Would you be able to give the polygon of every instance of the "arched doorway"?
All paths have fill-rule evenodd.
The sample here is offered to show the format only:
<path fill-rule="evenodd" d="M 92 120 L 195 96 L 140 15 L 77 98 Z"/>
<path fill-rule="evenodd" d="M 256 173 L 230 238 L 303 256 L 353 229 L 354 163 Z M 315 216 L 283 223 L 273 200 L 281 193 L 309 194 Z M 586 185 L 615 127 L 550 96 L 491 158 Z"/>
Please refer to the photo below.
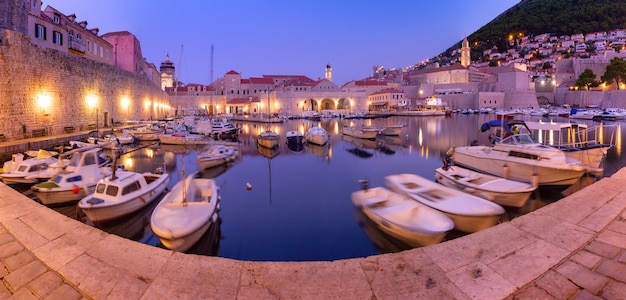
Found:
<path fill-rule="evenodd" d="M 350 102 L 348 99 L 342 98 L 343 99 L 339 99 L 337 103 L 337 109 L 340 110 L 349 110 L 350 108 Z"/>
<path fill-rule="evenodd" d="M 303 111 L 317 111 L 318 109 L 318 104 L 316 100 L 314 99 L 308 99 L 303 102 Z"/>
<path fill-rule="evenodd" d="M 322 110 L 335 110 L 335 104 L 334 100 L 326 98 L 321 101 L 320 108 Z"/>

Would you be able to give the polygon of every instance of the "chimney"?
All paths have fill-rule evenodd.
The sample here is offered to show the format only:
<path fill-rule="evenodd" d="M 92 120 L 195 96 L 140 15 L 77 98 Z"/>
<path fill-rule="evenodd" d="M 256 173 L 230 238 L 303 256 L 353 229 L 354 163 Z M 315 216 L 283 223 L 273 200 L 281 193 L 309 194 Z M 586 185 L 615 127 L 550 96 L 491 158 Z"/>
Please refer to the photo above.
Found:
<path fill-rule="evenodd" d="M 76 15 L 74 14 L 70 14 L 72 15 L 68 15 L 67 18 L 70 20 L 68 21 L 74 22 L 76 18 Z"/>
<path fill-rule="evenodd" d="M 99 28 L 91 28 L 93 29 L 89 29 L 94 35 L 98 36 L 99 32 Z"/>

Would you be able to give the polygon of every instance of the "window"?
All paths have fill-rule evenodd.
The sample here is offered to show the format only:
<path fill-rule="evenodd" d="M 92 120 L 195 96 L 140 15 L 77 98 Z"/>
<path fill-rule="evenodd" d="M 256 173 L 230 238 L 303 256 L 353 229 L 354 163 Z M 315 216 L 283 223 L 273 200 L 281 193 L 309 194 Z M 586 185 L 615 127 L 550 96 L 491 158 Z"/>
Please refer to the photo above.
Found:
<path fill-rule="evenodd" d="M 137 181 L 134 182 L 126 186 L 122 189 L 122 195 L 125 195 L 135 191 L 137 191 L 141 189 L 140 183 Z"/>
<path fill-rule="evenodd" d="M 72 43 L 74 39 L 74 34 L 73 30 L 69 30 L 68 33 L 68 39 L 69 43 Z"/>
<path fill-rule="evenodd" d="M 60 15 L 58 14 L 54 14 L 53 19 L 54 23 L 56 24 L 60 24 Z"/>
<path fill-rule="evenodd" d="M 118 194 L 119 188 L 118 186 L 108 185 L 105 194 L 111 196 L 116 196 Z"/>
<path fill-rule="evenodd" d="M 37 0 L 33 0 L 33 7 L 37 7 Z"/>
<path fill-rule="evenodd" d="M 53 32 L 53 43 L 57 45 L 63 45 L 62 40 L 62 34 L 60 32 L 54 31 Z"/>
<path fill-rule="evenodd" d="M 46 27 L 39 24 L 35 24 L 35 37 L 41 39 L 46 40 Z"/>
<path fill-rule="evenodd" d="M 79 34 L 77 34 L 76 37 L 76 41 L 77 43 L 82 45 L 82 36 Z"/>

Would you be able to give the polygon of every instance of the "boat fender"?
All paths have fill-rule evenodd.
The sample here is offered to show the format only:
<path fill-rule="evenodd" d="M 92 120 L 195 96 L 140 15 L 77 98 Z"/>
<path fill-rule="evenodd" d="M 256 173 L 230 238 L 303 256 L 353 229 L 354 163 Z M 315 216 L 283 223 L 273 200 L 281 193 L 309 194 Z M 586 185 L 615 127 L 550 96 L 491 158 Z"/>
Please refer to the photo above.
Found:
<path fill-rule="evenodd" d="M 464 190 L 464 192 L 471 193 L 477 192 L 476 191 L 476 189 L 469 187 L 465 187 Z"/>
<path fill-rule="evenodd" d="M 252 189 L 252 185 L 250 183 L 246 183 L 246 188 L 248 191 Z"/>
<path fill-rule="evenodd" d="M 503 168 L 503 177 L 504 179 L 508 179 L 509 177 L 509 167 L 506 165 L 504 165 Z"/>
<path fill-rule="evenodd" d="M 73 195 L 74 194 L 78 194 L 80 192 L 80 188 L 77 186 L 75 184 L 72 188 Z"/>
<path fill-rule="evenodd" d="M 537 188 L 539 185 L 539 177 L 535 172 L 531 177 L 531 183 L 533 187 Z"/>

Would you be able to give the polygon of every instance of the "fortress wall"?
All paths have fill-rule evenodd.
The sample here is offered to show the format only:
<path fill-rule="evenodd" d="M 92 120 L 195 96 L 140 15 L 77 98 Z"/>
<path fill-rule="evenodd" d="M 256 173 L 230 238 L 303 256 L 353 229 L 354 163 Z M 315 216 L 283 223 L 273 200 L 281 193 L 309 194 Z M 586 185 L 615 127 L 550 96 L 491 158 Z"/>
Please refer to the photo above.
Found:
<path fill-rule="evenodd" d="M 148 79 L 120 69 L 72 54 L 44 48 L 32 44 L 29 36 L 3 28 L 0 32 L 0 105 L 0 133 L 6 135 L 8 139 L 21 139 L 29 136 L 33 129 L 46 129 L 49 134 L 61 133 L 66 126 L 72 126 L 79 130 L 86 129 L 88 124 L 95 124 L 97 111 L 100 126 L 106 126 L 112 120 L 117 121 L 158 118 L 170 115 L 168 95 Z"/>

